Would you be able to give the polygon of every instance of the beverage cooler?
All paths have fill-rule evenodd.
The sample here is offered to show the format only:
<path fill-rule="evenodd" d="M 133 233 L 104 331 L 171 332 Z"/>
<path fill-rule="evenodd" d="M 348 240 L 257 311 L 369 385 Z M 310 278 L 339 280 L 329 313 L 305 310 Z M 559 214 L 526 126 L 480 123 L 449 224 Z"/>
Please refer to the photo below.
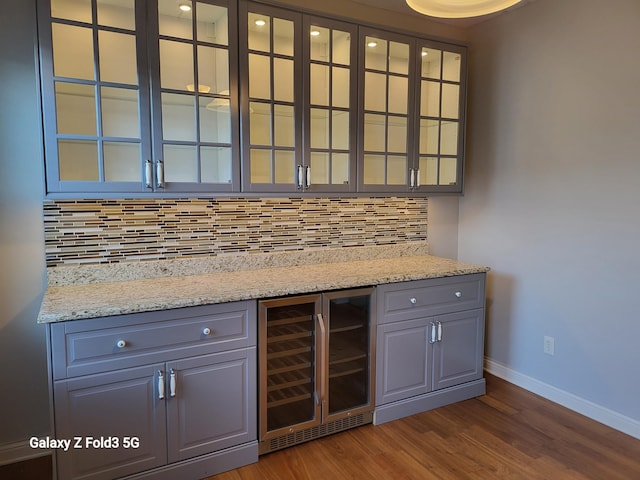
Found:
<path fill-rule="evenodd" d="M 259 302 L 259 416 L 260 454 L 266 453 L 360 425 L 372 422 L 374 403 L 374 360 L 375 330 L 374 287 L 265 300 Z"/>

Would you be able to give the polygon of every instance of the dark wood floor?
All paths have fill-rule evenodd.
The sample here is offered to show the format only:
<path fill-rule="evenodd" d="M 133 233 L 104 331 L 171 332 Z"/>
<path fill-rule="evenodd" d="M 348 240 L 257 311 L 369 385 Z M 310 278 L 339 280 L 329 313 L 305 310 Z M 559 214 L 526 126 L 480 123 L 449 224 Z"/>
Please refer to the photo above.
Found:
<path fill-rule="evenodd" d="M 360 479 L 478 480 L 487 479 L 631 480 L 640 479 L 640 441 L 589 419 L 517 387 L 491 375 L 487 375 L 487 395 L 378 426 L 369 425 L 263 456 L 257 463 L 210 478 L 215 480 Z"/>

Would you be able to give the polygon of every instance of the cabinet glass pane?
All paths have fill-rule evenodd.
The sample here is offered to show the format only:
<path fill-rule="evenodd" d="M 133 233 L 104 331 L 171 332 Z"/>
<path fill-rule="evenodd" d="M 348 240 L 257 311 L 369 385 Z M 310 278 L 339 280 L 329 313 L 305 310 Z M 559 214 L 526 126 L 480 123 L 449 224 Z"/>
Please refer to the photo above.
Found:
<path fill-rule="evenodd" d="M 365 39 L 365 68 L 383 71 L 387 71 L 387 42 L 388 41 L 367 36 Z"/>
<path fill-rule="evenodd" d="M 55 82 L 57 121 L 57 132 L 63 134 L 88 135 L 95 136 L 97 132 L 96 123 L 96 110 L 95 87 L 92 85 L 85 85 L 62 82 Z"/>
<path fill-rule="evenodd" d="M 330 30 L 327 28 L 315 26 L 311 26 L 309 30 L 310 40 L 310 56 L 311 60 L 326 62 L 330 61 Z"/>
<path fill-rule="evenodd" d="M 311 64 L 310 67 L 310 103 L 313 105 L 329 106 L 329 67 L 325 65 Z"/>
<path fill-rule="evenodd" d="M 395 73 L 403 74 L 407 75 L 409 68 L 409 46 L 408 44 L 393 42 L 389 42 L 389 71 Z"/>
<path fill-rule="evenodd" d="M 228 45 L 228 17 L 227 8 L 198 2 L 196 5 L 197 31 L 197 39 L 200 41 L 222 45 Z"/>
<path fill-rule="evenodd" d="M 164 155 L 164 166 L 165 180 L 168 182 L 198 182 L 197 173 L 196 147 L 189 145 L 164 145 L 163 151 Z"/>
<path fill-rule="evenodd" d="M 458 131 L 458 122 L 441 121 L 441 128 L 440 153 L 444 155 L 457 155 Z"/>
<path fill-rule="evenodd" d="M 367 184 L 380 185 L 385 184 L 385 155 L 364 155 L 364 183 Z"/>
<path fill-rule="evenodd" d="M 459 86 L 451 84 L 442 84 L 442 117 L 448 118 L 457 119 L 459 115 Z"/>
<path fill-rule="evenodd" d="M 224 49 L 201 46 L 198 46 L 198 71 L 199 91 L 203 93 L 213 93 L 229 95 L 229 60 L 228 51 Z"/>
<path fill-rule="evenodd" d="M 295 85 L 294 84 L 294 64 L 293 60 L 286 59 L 274 58 L 274 100 L 288 102 L 293 102 Z"/>
<path fill-rule="evenodd" d="M 91 0 L 51 0 L 51 13 L 52 17 L 73 20 L 88 23 L 92 23 L 92 13 Z"/>
<path fill-rule="evenodd" d="M 97 181 L 99 177 L 98 157 L 97 142 L 93 141 L 58 140 L 58 156 L 60 180 L 65 181 Z"/>
<path fill-rule="evenodd" d="M 406 177 L 408 168 L 407 163 L 407 156 L 397 156 L 389 155 L 387 158 L 387 184 L 394 185 L 403 185 L 407 183 L 407 179 Z"/>
<path fill-rule="evenodd" d="M 349 108 L 350 92 L 350 72 L 348 68 L 336 67 L 332 67 L 332 107 Z"/>
<path fill-rule="evenodd" d="M 193 48 L 191 44 L 164 40 L 160 40 L 160 62 L 161 88 L 165 89 L 188 90 L 188 84 L 193 90 L 194 79 Z"/>
<path fill-rule="evenodd" d="M 248 49 L 253 50 L 267 52 L 271 52 L 270 41 L 270 17 L 265 15 L 252 13 L 248 13 Z"/>
<path fill-rule="evenodd" d="M 115 27 L 124 29 L 135 30 L 134 0 L 97 0 L 97 19 L 99 25 Z"/>
<path fill-rule="evenodd" d="M 459 53 L 449 52 L 444 51 L 443 54 L 443 72 L 442 76 L 443 80 L 458 82 L 460 82 L 461 58 Z"/>
<path fill-rule="evenodd" d="M 420 119 L 420 141 L 419 150 L 420 154 L 438 154 L 439 123 L 439 121 L 435 120 L 430 120 Z"/>
<path fill-rule="evenodd" d="M 420 115 L 425 116 L 438 117 L 440 113 L 440 83 L 428 81 L 421 81 L 421 88 Z"/>
<path fill-rule="evenodd" d="M 419 165 L 420 185 L 438 185 L 438 159 L 435 157 L 420 157 L 419 161 Z"/>
<path fill-rule="evenodd" d="M 331 414 L 365 405 L 369 402 L 370 363 L 369 358 L 370 347 L 369 328 L 369 295 L 363 295 L 334 299 L 329 302 L 328 325 L 330 339 L 329 343 L 328 368 L 329 386 L 328 409 Z"/>
<path fill-rule="evenodd" d="M 294 147 L 294 107 L 285 105 L 274 105 L 274 142 L 275 146 Z"/>
<path fill-rule="evenodd" d="M 310 109 L 310 144 L 311 148 L 329 149 L 329 111 L 322 109 Z"/>
<path fill-rule="evenodd" d="M 349 184 L 349 154 L 345 153 L 333 153 L 331 157 L 332 162 L 331 181 L 332 184 Z"/>
<path fill-rule="evenodd" d="M 218 98 L 200 97 L 199 100 L 200 141 L 215 143 L 231 143 L 231 119 L 229 101 L 228 99 Z"/>
<path fill-rule="evenodd" d="M 275 183 L 286 183 L 291 184 L 294 182 L 295 160 L 293 151 L 274 151 L 274 179 Z"/>
<path fill-rule="evenodd" d="M 140 138 L 140 127 L 138 103 L 138 90 L 107 87 L 102 87 L 101 92 L 102 114 L 102 128 L 104 136 L 132 138 Z"/>
<path fill-rule="evenodd" d="M 232 163 L 231 148 L 225 147 L 207 147 L 203 146 L 200 150 L 201 166 L 201 181 L 205 183 L 231 183 L 232 179 Z"/>
<path fill-rule="evenodd" d="M 337 30 L 333 30 L 333 41 L 332 62 L 336 64 L 350 65 L 351 36 L 350 32 L 344 32 Z"/>
<path fill-rule="evenodd" d="M 421 65 L 421 73 L 422 77 L 436 79 L 440 79 L 441 65 L 441 51 L 424 47 L 421 51 L 421 56 L 422 60 Z"/>
<path fill-rule="evenodd" d="M 406 147 L 407 133 L 407 121 L 406 117 L 398 117 L 390 116 L 388 119 L 388 132 L 387 151 L 399 153 L 403 153 L 407 151 Z"/>
<path fill-rule="evenodd" d="M 365 72 L 365 83 L 364 106 L 365 110 L 377 111 L 382 112 L 386 111 L 386 97 L 385 93 L 387 90 L 386 76 L 387 75 L 369 72 Z"/>
<path fill-rule="evenodd" d="M 140 144 L 135 143 L 113 142 L 104 142 L 103 147 L 104 173 L 105 181 L 121 181 L 138 182 L 141 180 L 140 159 Z"/>
<path fill-rule="evenodd" d="M 385 152 L 386 125 L 386 117 L 383 115 L 365 114 L 364 119 L 364 149 L 368 151 L 372 151 Z"/>
<path fill-rule="evenodd" d="M 271 69 L 270 58 L 267 56 L 255 54 L 249 54 L 249 96 L 252 98 L 267 99 L 271 99 Z"/>
<path fill-rule="evenodd" d="M 158 0 L 158 22 L 160 35 L 164 36 L 168 36 L 185 39 L 193 39 L 192 22 L 192 10 L 181 10 L 180 4 L 192 5 L 191 0 L 180 1 L 172 0 Z"/>
<path fill-rule="evenodd" d="M 54 75 L 64 77 L 92 80 L 95 79 L 94 66 L 93 34 L 91 28 L 87 28 L 53 23 L 52 28 L 53 55 Z"/>
<path fill-rule="evenodd" d="M 138 84 L 136 48 L 135 35 L 115 33 L 106 31 L 98 31 L 98 40 L 100 56 L 100 77 L 101 81 L 134 85 Z"/>
<path fill-rule="evenodd" d="M 292 21 L 278 18 L 273 18 L 273 49 L 275 54 L 283 55 L 293 57 L 294 53 L 294 25 Z"/>
<path fill-rule="evenodd" d="M 455 184 L 457 179 L 457 158 L 440 158 L 440 185 L 446 185 Z"/>
<path fill-rule="evenodd" d="M 267 146 L 272 144 L 271 135 L 271 105 L 269 104 L 254 102 L 250 102 L 250 144 L 255 145 L 263 145 Z"/>
<path fill-rule="evenodd" d="M 169 140 L 196 141 L 195 114 L 195 97 L 190 95 L 171 94 L 163 93 L 161 97 L 162 101 L 162 118 L 163 138 Z"/>
<path fill-rule="evenodd" d="M 330 157 L 329 153 L 319 152 L 313 152 L 310 154 L 311 180 L 311 184 L 330 184 Z"/>
<path fill-rule="evenodd" d="M 338 111 L 334 110 L 332 113 L 332 143 L 331 147 L 334 149 L 343 150 L 350 150 L 350 113 L 347 111 Z"/>
<path fill-rule="evenodd" d="M 271 150 L 250 149 L 250 169 L 251 183 L 271 183 Z"/>
<path fill-rule="evenodd" d="M 408 78 L 404 77 L 389 76 L 388 111 L 391 113 L 407 114 L 408 98 Z"/>

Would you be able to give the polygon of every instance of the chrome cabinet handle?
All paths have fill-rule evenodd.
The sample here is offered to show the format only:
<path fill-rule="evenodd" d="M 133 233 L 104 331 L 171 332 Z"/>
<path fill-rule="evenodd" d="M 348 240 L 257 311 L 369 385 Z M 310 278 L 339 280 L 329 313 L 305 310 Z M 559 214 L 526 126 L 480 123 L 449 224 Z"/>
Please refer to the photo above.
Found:
<path fill-rule="evenodd" d="M 300 164 L 297 168 L 298 169 L 297 174 L 298 172 L 297 178 L 298 176 L 298 183 L 297 188 L 300 189 L 304 187 L 303 168 Z"/>
<path fill-rule="evenodd" d="M 442 324 L 439 320 L 437 323 L 437 341 L 439 342 L 443 341 L 442 340 L 443 329 Z"/>
<path fill-rule="evenodd" d="M 420 186 L 420 168 L 416 169 L 415 186 L 417 188 L 421 187 Z"/>
<path fill-rule="evenodd" d="M 306 169 L 306 188 L 309 188 L 311 184 L 311 179 L 310 166 L 307 166 Z"/>
<path fill-rule="evenodd" d="M 204 336 L 205 335 L 210 335 L 212 331 L 209 327 L 205 327 L 202 332 Z"/>
<path fill-rule="evenodd" d="M 145 165 L 145 184 L 146 188 L 151 188 L 153 187 L 152 182 L 152 164 L 151 160 L 146 160 Z"/>
<path fill-rule="evenodd" d="M 156 179 L 157 187 L 160 188 L 165 188 L 164 168 L 162 160 L 158 160 L 156 166 Z"/>
<path fill-rule="evenodd" d="M 119 339 L 116 343 L 117 348 L 121 349 L 128 345 L 127 344 L 125 340 Z"/>
<path fill-rule="evenodd" d="M 410 188 L 414 188 L 415 184 L 415 171 L 412 167 L 410 170 Z"/>
<path fill-rule="evenodd" d="M 430 328 L 429 343 L 431 344 L 436 343 L 437 339 L 436 332 L 436 326 L 434 322 L 431 322 L 430 324 Z"/>
<path fill-rule="evenodd" d="M 411 297 L 409 301 L 413 305 L 417 304 L 417 299 L 415 297 Z"/>
<path fill-rule="evenodd" d="M 163 373 L 160 369 L 158 372 L 158 379 L 157 383 L 158 391 L 158 399 L 162 400 L 163 399 L 165 398 L 165 390 L 164 377 Z"/>
<path fill-rule="evenodd" d="M 174 369 L 170 369 L 170 382 L 169 380 L 170 386 L 170 397 L 175 397 L 176 395 L 176 373 Z"/>
<path fill-rule="evenodd" d="M 460 298 L 462 297 L 462 292 L 458 291 L 457 291 L 454 293 L 455 297 Z"/>

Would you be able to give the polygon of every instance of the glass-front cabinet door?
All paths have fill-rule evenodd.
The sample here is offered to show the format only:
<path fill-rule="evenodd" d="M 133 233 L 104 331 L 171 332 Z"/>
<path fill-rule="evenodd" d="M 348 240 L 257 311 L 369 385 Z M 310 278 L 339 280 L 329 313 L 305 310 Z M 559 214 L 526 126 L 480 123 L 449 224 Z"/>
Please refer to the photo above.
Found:
<path fill-rule="evenodd" d="M 234 191 L 239 189 L 238 149 L 239 137 L 237 113 L 237 83 L 231 81 L 231 72 L 236 71 L 237 57 L 235 37 L 236 11 L 227 7 L 226 2 L 157 0 L 157 16 L 150 23 L 157 31 L 151 31 L 151 38 L 158 38 L 157 48 L 151 48 L 151 69 L 153 85 L 154 157 L 155 188 L 159 190 L 187 192 L 192 191 Z"/>
<path fill-rule="evenodd" d="M 408 191 L 412 158 L 413 100 L 413 83 L 415 64 L 412 60 L 415 52 L 415 41 L 410 38 L 385 32 L 379 32 L 360 29 L 361 68 L 360 73 L 361 115 L 360 134 L 359 191 L 392 191 L 399 192 Z"/>
<path fill-rule="evenodd" d="M 418 69 L 419 79 L 417 89 L 419 112 L 415 115 L 419 118 L 418 137 L 418 149 L 414 188 L 421 190 L 445 192 L 460 192 L 462 188 L 463 156 L 464 143 L 465 85 L 466 60 L 464 47 L 421 41 L 418 46 L 420 65 Z"/>
<path fill-rule="evenodd" d="M 239 189 L 238 131 L 236 83 L 232 78 L 237 59 L 235 36 L 236 6 L 229 7 L 226 0 L 177 1 L 169 0 L 38 0 L 39 33 L 42 80 L 47 193 L 85 194 L 180 191 L 221 191 Z"/>
<path fill-rule="evenodd" d="M 298 13 L 253 3 L 242 2 L 240 15 L 241 73 L 241 98 L 243 149 L 243 190 L 266 192 L 273 191 L 288 192 L 295 191 L 303 174 L 301 149 L 302 143 L 302 72 L 300 59 L 302 16 Z"/>
<path fill-rule="evenodd" d="M 307 120 L 304 124 L 304 174 L 303 189 L 310 191 L 332 192 L 356 191 L 356 168 L 355 153 L 356 144 L 357 78 L 357 30 L 355 25 L 305 15 L 304 20 L 303 49 L 304 53 L 304 115 Z"/>

